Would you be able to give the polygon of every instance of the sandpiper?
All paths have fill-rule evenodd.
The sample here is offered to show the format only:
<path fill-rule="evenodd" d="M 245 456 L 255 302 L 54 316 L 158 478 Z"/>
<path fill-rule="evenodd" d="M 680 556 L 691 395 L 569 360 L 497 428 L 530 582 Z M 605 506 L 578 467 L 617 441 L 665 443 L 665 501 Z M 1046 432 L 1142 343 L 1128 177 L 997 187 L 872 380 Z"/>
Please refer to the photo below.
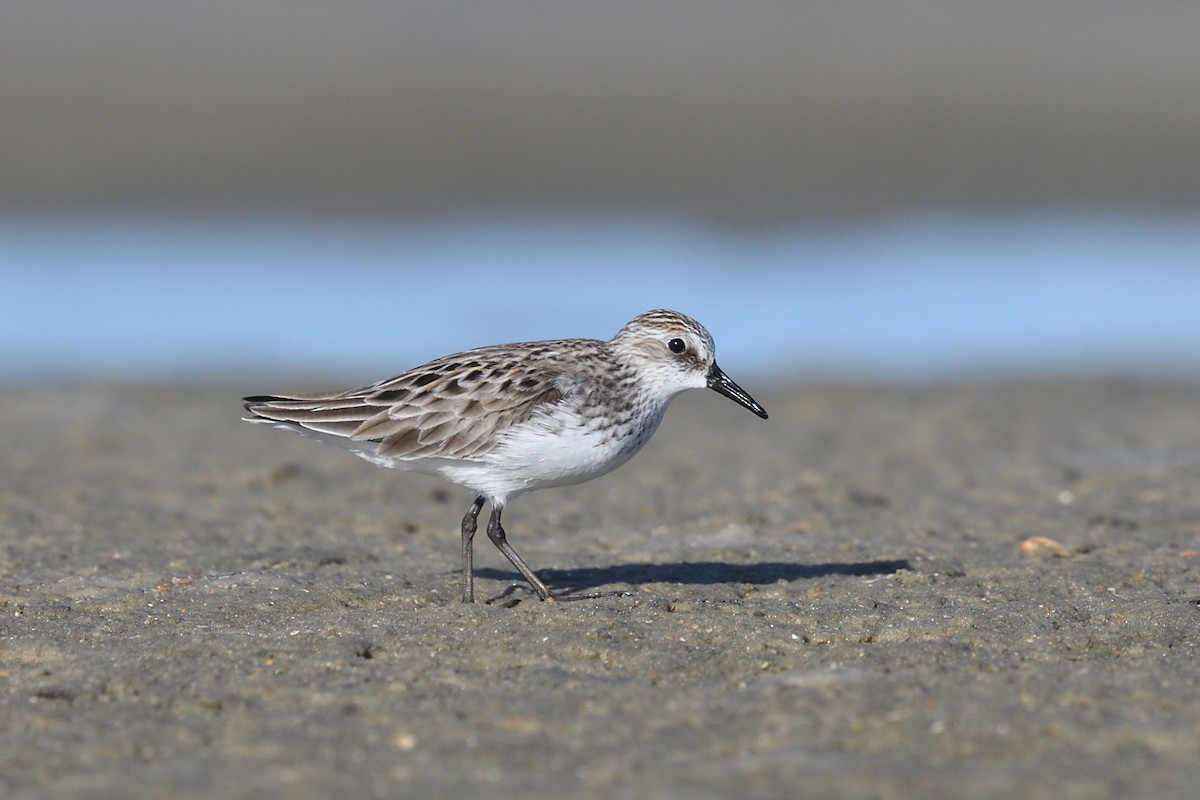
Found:
<path fill-rule="evenodd" d="M 543 600 L 551 599 L 551 592 L 508 543 L 500 518 L 507 501 L 531 490 L 583 482 L 621 466 L 653 436 L 671 400 L 685 389 L 709 387 L 766 419 L 767 411 L 716 365 L 712 335 L 695 320 L 675 311 L 653 310 L 633 318 L 611 340 L 569 339 L 491 346 L 446 356 L 369 386 L 328 394 L 250 396 L 244 399 L 249 421 L 293 430 L 344 446 L 378 466 L 434 474 L 472 491 L 476 496 L 461 522 L 462 555 L 461 584 L 463 602 L 474 602 L 472 541 L 484 502 L 492 506 L 486 534 Z"/>

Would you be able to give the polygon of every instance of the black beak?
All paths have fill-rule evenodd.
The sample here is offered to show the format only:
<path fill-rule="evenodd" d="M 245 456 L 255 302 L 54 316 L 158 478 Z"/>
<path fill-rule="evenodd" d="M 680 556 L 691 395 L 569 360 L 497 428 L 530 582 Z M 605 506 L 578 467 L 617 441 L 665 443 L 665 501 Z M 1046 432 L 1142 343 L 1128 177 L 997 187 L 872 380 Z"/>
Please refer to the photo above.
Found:
<path fill-rule="evenodd" d="M 768 415 L 765 409 L 758 403 L 744 390 L 725 374 L 714 362 L 707 376 L 707 383 L 708 387 L 750 410 L 763 419 L 767 419 Z"/>

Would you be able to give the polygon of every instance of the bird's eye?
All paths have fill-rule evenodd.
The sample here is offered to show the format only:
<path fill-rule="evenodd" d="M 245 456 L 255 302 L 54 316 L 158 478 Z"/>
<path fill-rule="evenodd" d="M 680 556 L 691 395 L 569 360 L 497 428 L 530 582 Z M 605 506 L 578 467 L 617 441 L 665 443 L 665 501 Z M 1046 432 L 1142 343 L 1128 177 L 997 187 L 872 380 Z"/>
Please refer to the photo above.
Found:
<path fill-rule="evenodd" d="M 686 343 L 680 338 L 672 338 L 667 344 L 668 348 L 672 353 L 679 354 L 683 353 L 686 349 Z"/>

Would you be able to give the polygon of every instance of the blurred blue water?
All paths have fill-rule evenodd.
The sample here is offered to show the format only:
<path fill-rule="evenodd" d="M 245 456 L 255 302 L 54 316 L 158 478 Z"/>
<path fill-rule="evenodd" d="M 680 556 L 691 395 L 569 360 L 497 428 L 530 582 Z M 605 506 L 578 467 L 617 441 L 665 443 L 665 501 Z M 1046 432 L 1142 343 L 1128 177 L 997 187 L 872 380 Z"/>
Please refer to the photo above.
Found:
<path fill-rule="evenodd" d="M 696 316 L 714 332 L 722 366 L 735 377 L 795 383 L 813 375 L 918 380 L 954 374 L 1077 373 L 1152 374 L 1188 378 L 1200 373 L 1200 218 L 1043 213 L 1018 216 L 914 216 L 841 226 L 741 232 L 665 218 L 502 217 L 353 223 L 268 216 L 200 219 L 134 215 L 0 217 L 0 381 L 6 384 L 102 378 L 185 381 L 292 373 L 365 381 L 380 378 L 444 353 L 488 343 L 569 336 L 609 337 L 627 318 L 652 307 L 671 307 Z"/>

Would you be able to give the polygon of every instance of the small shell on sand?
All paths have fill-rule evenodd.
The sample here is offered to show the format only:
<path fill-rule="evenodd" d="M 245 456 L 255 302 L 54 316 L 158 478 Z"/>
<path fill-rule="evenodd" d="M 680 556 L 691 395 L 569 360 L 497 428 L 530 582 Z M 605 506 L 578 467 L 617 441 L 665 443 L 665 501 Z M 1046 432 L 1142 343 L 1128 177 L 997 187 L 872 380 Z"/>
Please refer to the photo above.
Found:
<path fill-rule="evenodd" d="M 1062 544 L 1050 538 L 1042 536 L 1035 536 L 1024 539 L 1019 548 L 1020 555 L 1024 557 L 1050 557 L 1065 558 L 1069 557 L 1069 552 Z"/>

